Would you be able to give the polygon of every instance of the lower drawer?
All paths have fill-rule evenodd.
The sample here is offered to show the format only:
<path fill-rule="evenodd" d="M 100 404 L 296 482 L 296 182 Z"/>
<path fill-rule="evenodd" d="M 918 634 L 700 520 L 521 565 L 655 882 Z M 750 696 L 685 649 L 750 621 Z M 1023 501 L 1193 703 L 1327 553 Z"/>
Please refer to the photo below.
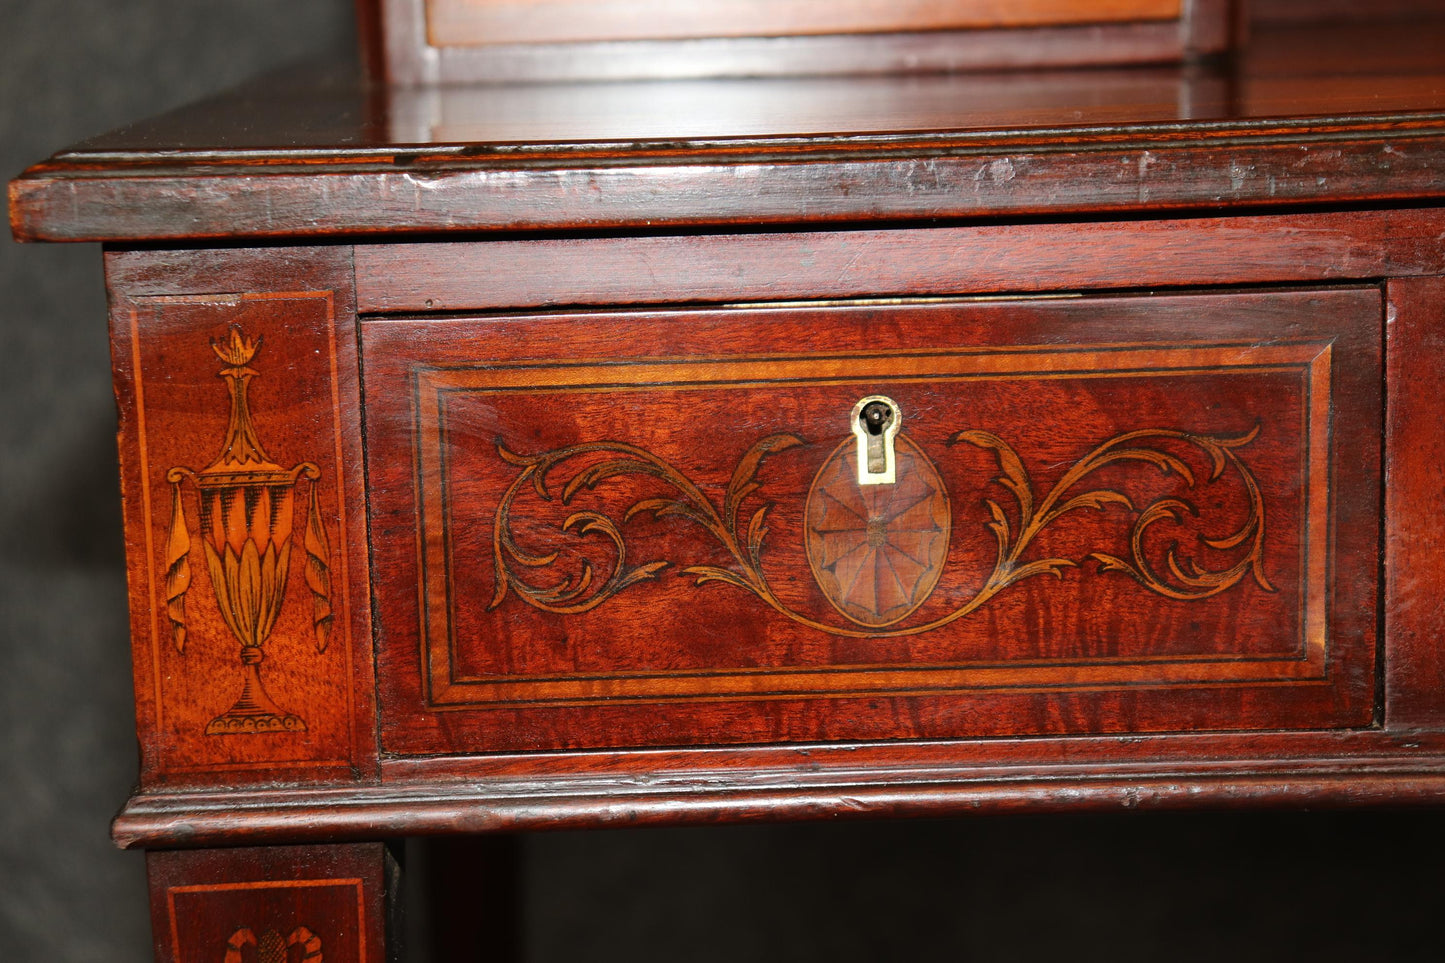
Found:
<path fill-rule="evenodd" d="M 591 312 L 444 319 L 372 318 L 361 324 L 383 743 L 388 752 L 422 753 L 1370 725 L 1375 713 L 1381 421 L 1381 293 L 1371 288 L 1290 292 Z"/>

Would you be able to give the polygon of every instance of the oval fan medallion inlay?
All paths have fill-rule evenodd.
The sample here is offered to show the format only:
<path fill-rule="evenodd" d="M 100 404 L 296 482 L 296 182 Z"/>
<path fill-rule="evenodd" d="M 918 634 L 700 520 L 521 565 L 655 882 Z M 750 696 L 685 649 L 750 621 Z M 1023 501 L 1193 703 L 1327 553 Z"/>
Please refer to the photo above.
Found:
<path fill-rule="evenodd" d="M 856 444 L 851 438 L 841 444 L 819 470 L 810 489 L 806 506 L 805 543 L 808 560 L 818 586 L 836 610 L 853 622 L 868 627 L 885 627 L 906 618 L 926 600 L 941 576 L 948 552 L 951 518 L 946 487 L 928 457 L 901 434 L 896 439 L 896 483 L 864 486 L 858 484 Z"/>

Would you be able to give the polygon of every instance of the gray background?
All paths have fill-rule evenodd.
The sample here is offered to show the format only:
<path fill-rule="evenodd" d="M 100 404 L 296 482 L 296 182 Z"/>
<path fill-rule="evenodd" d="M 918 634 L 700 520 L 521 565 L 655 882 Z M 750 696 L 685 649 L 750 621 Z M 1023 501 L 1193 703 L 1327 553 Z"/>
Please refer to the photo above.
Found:
<path fill-rule="evenodd" d="M 517 937 L 528 960 L 642 959 L 673 960 L 1092 959 L 1434 959 L 1440 956 L 1445 836 L 1438 814 L 1416 813 L 1083 816 L 536 835 L 519 839 Z M 150 958 L 142 858 L 112 849 L 105 828 L 135 777 L 121 541 L 99 252 L 94 246 L 24 246 L 0 239 L 0 733 L 0 961 L 140 961 Z M 11 175 L 65 144 L 213 91 L 307 52 L 351 47 L 351 8 L 347 0 L 128 0 L 122 3 L 3 0 L 6 54 L 0 61 L 0 173 Z"/>

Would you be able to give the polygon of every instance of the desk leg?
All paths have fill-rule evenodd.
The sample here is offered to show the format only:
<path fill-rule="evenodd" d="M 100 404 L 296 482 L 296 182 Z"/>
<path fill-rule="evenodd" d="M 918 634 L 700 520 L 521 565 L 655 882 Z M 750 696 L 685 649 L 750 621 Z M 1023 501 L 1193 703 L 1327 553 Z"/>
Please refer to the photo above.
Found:
<path fill-rule="evenodd" d="M 154 945 L 157 963 L 368 963 L 385 963 L 389 958 L 387 938 L 388 895 L 396 891 L 397 866 L 383 843 L 148 852 L 147 857 Z"/>

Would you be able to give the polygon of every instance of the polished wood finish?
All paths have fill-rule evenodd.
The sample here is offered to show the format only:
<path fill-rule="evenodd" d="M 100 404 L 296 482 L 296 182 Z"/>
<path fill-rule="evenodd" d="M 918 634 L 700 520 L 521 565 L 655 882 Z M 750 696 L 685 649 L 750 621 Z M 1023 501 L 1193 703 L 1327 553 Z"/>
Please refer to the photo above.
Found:
<path fill-rule="evenodd" d="M 331 839 L 372 839 L 397 833 L 446 834 L 615 826 L 696 825 L 760 821 L 916 817 L 987 813 L 1184 809 L 1420 806 L 1436 808 L 1445 785 L 1445 744 L 1437 734 L 1365 731 L 1104 737 L 738 748 L 405 759 L 388 763 L 383 786 L 339 791 L 323 789 L 248 793 L 246 810 L 238 812 L 233 794 L 135 795 L 115 823 L 115 837 L 122 846 L 215 845 L 248 840 L 314 840 L 321 826 Z"/>
<path fill-rule="evenodd" d="M 1320 294 L 779 309 L 370 322 L 362 324 L 375 559 L 401 589 L 378 594 L 384 746 L 407 753 L 1105 731 L 1361 725 L 1374 716 L 1372 563 L 1378 535 L 1376 464 L 1381 303 L 1378 289 Z M 911 463 L 897 484 L 907 506 L 929 491 L 946 493 L 941 524 L 821 489 L 830 451 L 850 451 L 849 410 L 859 396 L 885 393 L 903 408 Z M 839 569 L 840 587 L 801 556 L 811 503 L 826 497 L 847 517 L 903 526 L 892 549 L 837 548 L 870 570 Z M 920 533 L 944 525 L 927 601 L 870 623 L 838 599 L 869 606 L 926 560 Z M 1112 568 L 1163 498 L 1190 501 L 1200 523 L 1148 534 L 1151 547 Z M 1112 447 L 1170 457 L 1187 484 L 1159 486 L 1154 469 L 1109 467 Z M 1197 583 L 1168 575 L 1172 551 L 1221 579 Z M 567 517 L 592 519 L 617 542 L 571 536 Z M 1217 488 L 1197 489 L 1226 449 L 1239 459 Z M 1326 584 L 1325 532 L 1333 532 L 1335 585 Z M 1091 509 L 1045 523 L 1051 503 Z M 1231 535 L 1230 551 L 1213 552 L 1198 539 Z M 1270 530 L 1269 550 L 1251 534 L 1256 521 Z M 568 494 L 533 498 L 533 483 Z"/>
<path fill-rule="evenodd" d="M 358 53 L 362 70 L 366 76 L 381 79 L 385 76 L 388 37 L 383 34 L 381 21 L 380 6 L 383 0 L 355 0 L 355 8 L 357 28 Z"/>
<path fill-rule="evenodd" d="M 1227 50 L 1240 36 L 1237 0 L 1035 0 L 1002 4 L 991 0 L 910 0 L 906 2 L 791 0 L 719 4 L 716 0 L 681 5 L 642 0 L 380 0 L 359 9 L 374 20 L 363 28 L 364 50 L 374 49 L 374 34 L 385 39 L 382 79 L 397 84 L 596 79 L 771 76 L 919 72 L 1176 61 Z"/>
<path fill-rule="evenodd" d="M 1435 0 L 1378 0 L 1369 4 L 1362 4 L 1354 0 L 1253 0 L 1251 11 L 1253 17 L 1264 22 L 1377 22 L 1384 19 L 1417 20 L 1421 18 L 1438 18 L 1445 14 Z"/>
<path fill-rule="evenodd" d="M 113 828 L 120 844 L 150 849 L 162 955 L 292 950 L 358 959 L 359 948 L 322 932 L 343 910 L 316 881 L 359 880 L 367 955 L 377 953 L 384 838 L 543 828 L 1139 807 L 1437 805 L 1445 788 L 1445 660 L 1440 656 L 1441 344 L 1445 298 L 1445 32 L 1426 22 L 1259 30 L 1235 63 L 917 77 L 384 89 L 318 66 L 81 145 L 29 170 L 9 187 L 17 238 L 107 242 L 142 782 Z M 859 458 L 852 408 L 877 395 L 898 418 L 892 492 L 851 489 Z M 862 583 L 845 557 L 912 557 Z M 917 34 L 850 38 L 912 57 Z M 364 32 L 373 57 L 422 37 Z M 413 0 L 364 0 L 371 14 L 421 9 Z M 190 916 L 170 915 L 172 892 L 201 903 Z M 759 57 L 816 38 L 767 38 Z M 580 71 L 605 54 L 576 48 Z"/>
<path fill-rule="evenodd" d="M 1438 695 L 1445 690 L 1445 655 L 1439 643 L 1442 612 L 1442 555 L 1441 532 L 1434 508 L 1445 493 L 1445 440 L 1433 408 L 1443 386 L 1439 360 L 1445 321 L 1445 281 L 1438 277 L 1391 281 L 1388 286 L 1387 332 L 1390 360 L 1386 375 L 1388 421 L 1386 427 L 1386 512 L 1398 522 L 1388 528 L 1384 550 L 1385 586 L 1389 616 L 1388 647 L 1399 656 L 1387 663 L 1385 690 L 1389 724 L 1404 729 L 1433 729 L 1445 722 L 1445 709 Z"/>
<path fill-rule="evenodd" d="M 1428 209 L 1051 224 L 1019 224 L 917 229 L 541 239 L 359 245 L 355 251 L 357 299 L 363 313 L 445 312 L 530 307 L 893 297 L 898 296 L 963 296 L 979 292 L 1035 293 L 1072 290 L 1203 286 L 1227 276 L 1240 284 L 1306 283 L 1357 278 L 1431 276 L 1445 272 L 1445 252 L 1437 242 L 1445 227 L 1445 209 Z M 1092 258 L 1100 250 L 1128 256 Z"/>
<path fill-rule="evenodd" d="M 803 219 L 836 224 L 927 218 L 981 218 L 1092 215 L 1128 216 L 1155 211 L 1301 206 L 1409 197 L 1438 200 L 1445 192 L 1437 173 L 1445 158 L 1433 117 L 1414 130 L 1415 122 L 1391 121 L 1335 139 L 1312 128 L 1296 132 L 1206 131 L 1200 139 L 1163 145 L 1164 131 L 1141 131 L 1135 145 L 1047 145 L 1048 135 L 1031 135 L 966 153 L 960 143 L 926 143 L 912 166 L 896 164 L 886 156 L 903 145 L 833 145 L 860 151 L 845 160 L 822 149 L 799 156 L 704 150 L 689 159 L 576 157 L 572 174 L 543 167 L 564 158 L 531 158 L 518 170 L 494 172 L 477 162 L 424 175 L 363 163 L 313 178 L 303 162 L 261 171 L 248 167 L 195 174 L 151 168 L 144 176 L 74 177 L 36 173 L 36 179 L 12 182 L 19 235 L 34 240 L 283 238 L 375 234 L 391 230 L 413 233 L 560 230 L 579 225 L 591 230 L 665 226 L 677 228 L 796 224 Z M 195 206 L 193 196 L 216 197 L 222 204 Z M 742 184 L 736 194 L 719 194 L 729 181 Z"/>
<path fill-rule="evenodd" d="M 200 963 L 204 961 L 295 960 L 304 963 L 381 963 L 392 958 L 387 951 L 387 902 L 389 890 L 395 890 L 397 868 L 381 843 L 318 847 L 272 847 L 194 852 L 158 851 L 147 856 L 157 963 Z"/>
<path fill-rule="evenodd" d="M 346 333 L 355 310 L 348 260 L 342 250 L 295 248 L 280 255 L 247 251 L 114 253 L 107 257 L 120 432 L 142 782 L 175 786 L 276 781 L 346 781 L 374 776 L 376 764 L 370 613 L 355 341 Z M 268 485 L 240 477 L 244 466 L 230 465 L 226 479 L 187 479 L 171 469 L 185 465 L 197 471 L 238 449 L 227 428 L 236 422 L 215 344 L 224 347 L 234 333 L 260 346 L 247 362 L 253 439 L 285 467 L 304 462 L 315 470 L 295 479 L 297 490 L 270 485 L 274 502 L 260 501 Z M 265 717 L 255 706 L 236 714 L 240 731 L 213 725 L 242 694 L 253 690 L 281 708 L 284 723 L 246 731 L 244 719 Z M 267 605 L 280 610 L 268 630 L 248 635 L 240 625 L 261 622 Z"/>
<path fill-rule="evenodd" d="M 674 155 L 724 144 L 743 150 L 764 137 L 772 148 L 865 146 L 880 138 L 920 150 L 931 140 L 988 143 L 1007 131 L 1063 139 L 1083 147 L 1105 145 L 1109 131 L 1124 143 L 1164 130 L 1198 139 L 1220 124 L 1280 136 L 1312 127 L 1338 133 L 1340 122 L 1362 123 L 1395 113 L 1417 123 L 1441 111 L 1442 25 L 1432 21 L 1400 27 L 1353 24 L 1302 28 L 1258 27 L 1249 46 L 1228 61 L 1121 69 L 1003 71 L 899 77 L 750 78 L 716 81 L 460 85 L 400 89 L 359 83 L 350 64 L 316 64 L 268 75 L 220 96 L 95 137 L 34 168 L 38 174 L 111 175 L 130 169 L 179 167 L 201 175 L 207 165 L 247 161 L 274 167 L 289 161 L 420 164 L 434 176 L 443 162 L 521 160 L 590 144 L 594 153 L 626 146 L 642 159 L 662 141 Z M 903 134 L 944 135 L 914 142 Z"/>
<path fill-rule="evenodd" d="M 739 2 L 697 0 L 684 6 L 648 0 L 426 0 L 429 41 L 436 46 L 749 36 L 785 36 L 1034 26 L 1178 19 L 1182 0 L 888 0 L 743 0 Z"/>
<path fill-rule="evenodd" d="M 1124 217 L 1439 199 L 1445 107 L 1445 28 L 1426 25 L 1402 35 L 1356 28 L 1262 35 L 1236 69 L 1196 72 L 975 78 L 720 82 L 670 98 L 655 85 L 603 85 L 603 93 L 529 85 L 442 94 L 375 91 L 333 74 L 281 77 L 226 98 L 106 136 L 37 166 L 10 184 L 12 225 L 17 236 L 37 240 L 126 240 L 321 237 L 478 231 L 645 229 L 820 223 L 846 225 L 945 218 Z M 473 116 L 447 121 L 445 96 L 482 105 Z M 1345 69 L 1323 71 L 1320 51 L 1354 55 Z"/>

